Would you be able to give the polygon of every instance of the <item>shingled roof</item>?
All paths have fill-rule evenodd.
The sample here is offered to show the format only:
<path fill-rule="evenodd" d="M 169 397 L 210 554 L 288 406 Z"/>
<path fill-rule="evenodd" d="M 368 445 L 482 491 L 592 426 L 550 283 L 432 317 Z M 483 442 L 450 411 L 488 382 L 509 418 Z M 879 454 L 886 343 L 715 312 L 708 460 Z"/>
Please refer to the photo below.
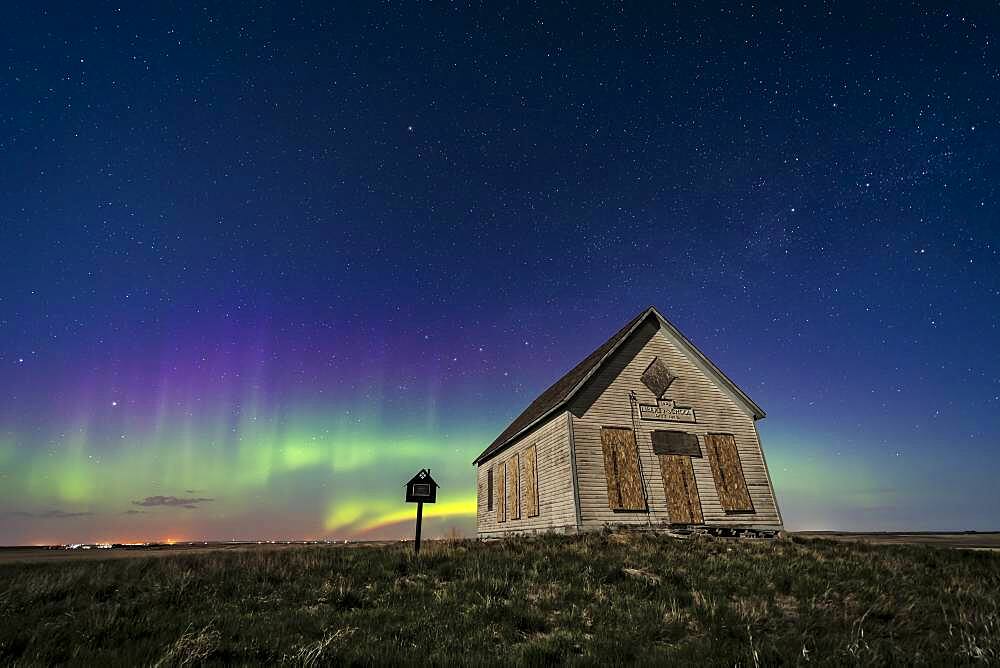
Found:
<path fill-rule="evenodd" d="M 730 388 L 738 398 L 743 400 L 757 418 L 764 417 L 765 413 L 700 351 L 651 305 L 637 315 L 603 344 L 543 392 L 474 460 L 473 464 L 479 464 L 507 446 L 513 439 L 544 417 L 567 403 L 581 386 L 624 340 L 648 317 L 654 317 L 667 328 L 717 375 L 722 383 Z"/>

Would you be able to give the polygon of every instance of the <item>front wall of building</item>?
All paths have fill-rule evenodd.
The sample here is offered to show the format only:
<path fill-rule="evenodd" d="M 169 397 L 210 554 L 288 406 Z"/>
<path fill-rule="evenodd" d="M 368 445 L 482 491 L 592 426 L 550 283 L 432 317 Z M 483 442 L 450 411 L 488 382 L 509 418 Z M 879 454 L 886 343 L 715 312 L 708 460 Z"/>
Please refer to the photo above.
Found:
<path fill-rule="evenodd" d="M 607 524 L 667 524 L 670 520 L 658 457 L 653 451 L 650 434 L 655 429 L 682 430 L 696 435 L 702 456 L 691 459 L 706 525 L 779 529 L 781 522 L 753 419 L 743 404 L 716 383 L 715 379 L 650 319 L 620 348 L 570 404 L 577 465 L 583 530 L 597 529 Z M 609 508 L 601 435 L 603 426 L 632 428 L 635 432 L 650 512 L 616 511 Z M 707 433 L 733 433 L 754 512 L 726 513 L 721 506 L 705 444 Z M 629 399 L 629 392 L 634 391 L 639 403 L 656 404 L 656 398 L 640 379 L 654 357 L 659 357 L 677 377 L 663 397 L 694 408 L 696 423 L 643 420 Z"/>
<path fill-rule="evenodd" d="M 478 466 L 477 534 L 482 538 L 496 537 L 514 533 L 532 533 L 550 531 L 572 531 L 576 529 L 576 512 L 569 447 L 567 414 L 561 411 L 541 426 L 520 439 L 512 446 Z M 538 517 L 527 517 L 524 483 L 520 485 L 520 519 L 512 519 L 510 512 L 505 522 L 497 522 L 496 499 L 492 510 L 487 510 L 488 485 L 487 480 L 488 470 L 494 469 L 494 485 L 498 484 L 500 479 L 498 464 L 511 461 L 513 455 L 517 454 L 522 466 L 519 474 L 523 476 L 524 453 L 532 445 L 536 446 L 537 462 Z"/>

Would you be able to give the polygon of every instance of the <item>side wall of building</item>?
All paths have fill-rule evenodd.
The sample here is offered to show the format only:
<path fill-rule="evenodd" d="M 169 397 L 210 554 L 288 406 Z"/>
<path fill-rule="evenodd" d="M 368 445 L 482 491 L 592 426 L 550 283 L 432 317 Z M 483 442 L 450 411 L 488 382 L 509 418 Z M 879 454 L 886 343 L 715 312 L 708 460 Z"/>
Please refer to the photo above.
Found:
<path fill-rule="evenodd" d="M 576 531 L 576 507 L 571 466 L 568 420 L 565 412 L 559 412 L 542 425 L 493 457 L 478 466 L 477 536 L 487 538 L 520 533 L 537 533 L 551 531 Z M 509 512 L 505 522 L 497 522 L 496 498 L 492 510 L 488 510 L 488 470 L 494 469 L 494 491 L 500 479 L 499 464 L 511 461 L 516 454 L 521 465 L 520 506 L 520 519 L 511 519 Z M 528 517 L 526 511 L 523 466 L 526 450 L 535 445 L 537 458 L 538 517 Z"/>
<path fill-rule="evenodd" d="M 706 525 L 779 529 L 781 522 L 752 416 L 745 406 L 720 385 L 699 360 L 675 343 L 654 319 L 650 319 L 620 348 L 571 402 L 568 408 L 573 415 L 572 424 L 576 455 L 583 531 L 597 529 L 606 524 L 661 525 L 670 521 L 658 457 L 652 451 L 651 432 L 656 429 L 679 430 L 696 434 L 702 457 L 692 457 L 695 478 Z M 616 511 L 609 508 L 601 435 L 601 427 L 630 427 L 635 433 L 650 512 Z M 733 433 L 754 512 L 728 513 L 721 507 L 705 443 L 707 433 Z M 656 356 L 677 376 L 663 398 L 695 409 L 696 423 L 668 422 L 642 419 L 628 393 L 635 392 L 638 403 L 655 404 L 657 399 L 641 380 L 642 374 Z"/>

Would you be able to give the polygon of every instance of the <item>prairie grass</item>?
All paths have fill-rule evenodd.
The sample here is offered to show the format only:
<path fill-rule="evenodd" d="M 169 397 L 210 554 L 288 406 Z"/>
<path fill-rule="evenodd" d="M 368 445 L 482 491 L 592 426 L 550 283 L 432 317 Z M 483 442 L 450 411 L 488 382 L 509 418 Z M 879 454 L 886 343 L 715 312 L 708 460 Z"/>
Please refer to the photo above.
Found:
<path fill-rule="evenodd" d="M 487 543 L 454 539 L 426 543 L 417 559 L 407 545 L 344 548 L 319 546 L 275 551 L 217 552 L 166 557 L 0 564 L 0 663 L 23 665 L 59 664 L 184 666 L 210 664 L 269 664 L 300 665 L 412 663 L 449 664 L 639 663 L 759 666 L 781 664 L 1000 664 L 1000 558 L 999 554 L 913 546 L 883 546 L 816 540 L 743 541 L 699 538 L 685 540 L 640 533 L 606 533 L 580 536 L 548 536 Z"/>

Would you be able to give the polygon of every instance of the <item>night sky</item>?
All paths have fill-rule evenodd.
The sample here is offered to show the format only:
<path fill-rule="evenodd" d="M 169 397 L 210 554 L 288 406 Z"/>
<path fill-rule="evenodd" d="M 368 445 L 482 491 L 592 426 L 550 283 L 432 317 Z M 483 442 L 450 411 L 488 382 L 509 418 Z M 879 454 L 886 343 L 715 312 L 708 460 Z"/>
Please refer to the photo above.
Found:
<path fill-rule="evenodd" d="M 640 311 L 654 304 L 769 414 L 758 426 L 781 508 L 789 529 L 999 529 L 1000 508 L 1000 121 L 1000 11 L 985 2 L 970 9 L 753 8 L 531 5 L 469 9 L 441 4 L 347 6 L 243 3 L 155 11 L 139 4 L 70 3 L 50 9 L 7 6 L 0 46 L 0 544 L 114 540 L 394 537 L 411 534 L 414 506 L 403 503 L 403 481 L 428 466 L 442 487 L 429 519 L 430 535 L 474 529 L 475 457 L 530 400 Z"/>

